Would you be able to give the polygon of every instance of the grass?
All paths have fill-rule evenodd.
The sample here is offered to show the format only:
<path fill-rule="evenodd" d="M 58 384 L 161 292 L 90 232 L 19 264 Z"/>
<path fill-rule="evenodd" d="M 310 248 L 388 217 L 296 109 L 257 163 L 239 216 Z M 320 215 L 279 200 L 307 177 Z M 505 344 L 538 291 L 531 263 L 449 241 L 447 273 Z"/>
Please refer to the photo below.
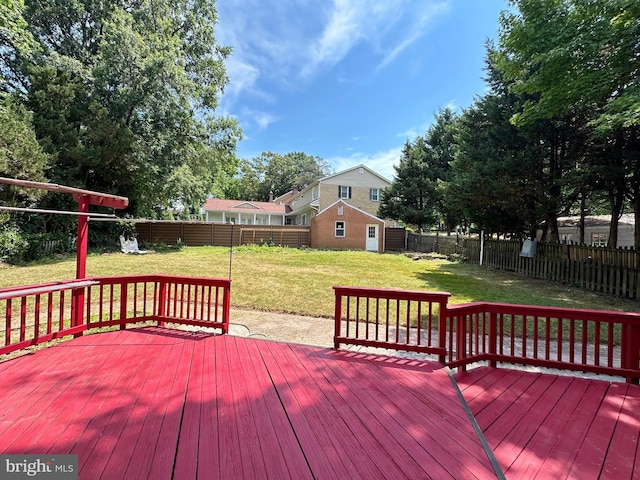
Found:
<path fill-rule="evenodd" d="M 634 301 L 599 295 L 565 286 L 494 271 L 478 266 L 448 262 L 444 259 L 415 260 L 399 254 L 375 254 L 357 251 L 327 251 L 303 250 L 275 247 L 235 247 L 231 257 L 232 305 L 236 307 L 328 317 L 333 316 L 334 300 L 333 285 L 380 287 L 416 290 L 447 291 L 452 294 L 450 304 L 482 301 L 628 311 L 639 311 L 640 305 Z M 91 276 L 101 276 L 152 273 L 228 278 L 230 262 L 229 247 L 187 247 L 182 250 L 135 256 L 116 253 L 88 255 L 87 274 Z M 62 257 L 26 266 L 2 268 L 0 287 L 34 284 L 75 278 L 75 257 Z"/>

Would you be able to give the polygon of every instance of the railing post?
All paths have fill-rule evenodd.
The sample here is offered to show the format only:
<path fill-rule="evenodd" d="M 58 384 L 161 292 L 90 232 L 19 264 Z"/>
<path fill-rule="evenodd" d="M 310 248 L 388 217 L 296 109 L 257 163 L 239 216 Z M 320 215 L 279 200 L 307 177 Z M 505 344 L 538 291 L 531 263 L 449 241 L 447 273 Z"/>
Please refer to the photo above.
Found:
<path fill-rule="evenodd" d="M 498 334 L 497 323 L 497 312 L 490 312 L 489 323 L 488 342 L 489 354 L 493 355 L 497 355 L 497 338 Z M 493 368 L 497 368 L 497 363 L 494 359 L 489 361 L 489 366 Z"/>
<path fill-rule="evenodd" d="M 167 283 L 163 278 L 157 284 L 156 282 L 158 290 L 157 303 L 154 307 L 156 310 L 157 321 L 157 325 L 161 327 L 164 326 L 164 321 L 159 319 L 166 317 L 167 288 Z"/>
<path fill-rule="evenodd" d="M 640 325 L 624 324 L 622 332 L 622 343 L 621 347 L 622 351 L 621 360 L 622 364 L 622 368 L 638 371 L 640 370 Z M 639 384 L 639 379 L 628 377 L 626 379 L 627 383 Z"/>
<path fill-rule="evenodd" d="M 229 279 L 224 287 L 223 300 L 223 325 L 222 330 L 223 334 L 227 334 L 228 332 L 230 317 L 230 303 L 231 299 L 230 292 L 231 281 Z"/>
<path fill-rule="evenodd" d="M 334 332 L 334 347 L 336 350 L 340 348 L 340 343 L 338 339 L 341 333 L 342 304 L 342 296 L 340 292 L 334 286 L 335 296 L 335 304 L 334 323 L 335 327 Z"/>
<path fill-rule="evenodd" d="M 120 326 L 120 330 L 126 330 L 127 308 L 127 301 L 128 287 L 128 283 L 122 282 L 120 285 L 120 310 L 119 314 Z"/>
<path fill-rule="evenodd" d="M 438 347 L 443 349 L 446 353 L 446 342 L 447 325 L 452 320 L 449 318 L 448 301 L 448 297 L 439 302 L 439 310 L 438 333 Z M 446 361 L 446 354 L 447 353 L 439 355 L 439 362 L 445 365 Z"/>
<path fill-rule="evenodd" d="M 462 360 L 466 358 L 466 314 L 459 314 L 456 318 L 456 360 L 458 361 Z M 466 371 L 466 364 L 463 364 L 459 367 L 461 371 Z"/>

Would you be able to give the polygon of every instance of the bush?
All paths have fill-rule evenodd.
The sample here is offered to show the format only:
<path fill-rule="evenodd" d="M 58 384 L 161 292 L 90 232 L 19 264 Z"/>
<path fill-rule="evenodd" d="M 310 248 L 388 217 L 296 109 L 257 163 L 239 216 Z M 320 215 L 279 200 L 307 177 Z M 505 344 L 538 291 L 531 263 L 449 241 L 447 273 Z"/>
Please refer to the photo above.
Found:
<path fill-rule="evenodd" d="M 26 253 L 29 247 L 29 243 L 26 237 L 16 225 L 7 225 L 0 228 L 0 261 L 11 263 L 20 263 L 24 262 Z"/>

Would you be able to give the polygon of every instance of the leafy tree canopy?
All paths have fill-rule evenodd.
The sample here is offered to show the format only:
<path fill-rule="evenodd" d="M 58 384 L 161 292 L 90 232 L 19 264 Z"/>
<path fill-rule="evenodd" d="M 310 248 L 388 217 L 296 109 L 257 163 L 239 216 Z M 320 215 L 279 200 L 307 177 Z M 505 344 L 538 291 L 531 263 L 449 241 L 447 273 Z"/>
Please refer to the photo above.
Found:
<path fill-rule="evenodd" d="M 51 181 L 129 196 L 131 214 L 153 216 L 178 203 L 187 206 L 200 206 L 208 192 L 215 191 L 219 182 L 236 170 L 235 145 L 242 136 L 235 120 L 217 115 L 218 99 L 228 81 L 223 62 L 231 53 L 230 48 L 217 45 L 214 33 L 217 16 L 214 2 L 209 0 L 109 0 L 104 2 L 56 0 L 46 1 L 26 0 L 24 9 L 14 0 L 1 0 L 15 20 L 0 22 L 0 70 L 5 88 L 26 94 L 37 138 L 52 160 L 46 173 Z M 49 204 L 60 204 L 54 196 L 47 196 Z"/>
<path fill-rule="evenodd" d="M 264 152 L 259 156 L 249 160 L 241 160 L 236 184 L 238 188 L 231 193 L 238 196 L 236 198 L 245 200 L 266 201 L 272 193 L 274 198 L 289 192 L 294 187 L 301 189 L 312 183 L 316 180 L 332 173 L 332 168 L 326 161 L 317 156 L 312 156 L 302 152 L 291 152 L 283 155 L 271 152 Z"/>

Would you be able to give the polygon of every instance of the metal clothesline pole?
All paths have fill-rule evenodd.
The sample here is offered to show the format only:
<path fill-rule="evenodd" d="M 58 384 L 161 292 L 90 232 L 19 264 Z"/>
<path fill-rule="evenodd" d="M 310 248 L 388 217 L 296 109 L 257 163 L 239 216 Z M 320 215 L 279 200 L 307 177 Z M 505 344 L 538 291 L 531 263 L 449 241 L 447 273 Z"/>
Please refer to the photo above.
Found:
<path fill-rule="evenodd" d="M 16 212 L 37 213 L 54 214 L 58 214 L 78 216 L 94 217 L 111 218 L 117 218 L 116 214 L 108 214 L 96 213 L 68 211 L 33 208 L 0 206 L 0 210 L 12 211 Z"/>

